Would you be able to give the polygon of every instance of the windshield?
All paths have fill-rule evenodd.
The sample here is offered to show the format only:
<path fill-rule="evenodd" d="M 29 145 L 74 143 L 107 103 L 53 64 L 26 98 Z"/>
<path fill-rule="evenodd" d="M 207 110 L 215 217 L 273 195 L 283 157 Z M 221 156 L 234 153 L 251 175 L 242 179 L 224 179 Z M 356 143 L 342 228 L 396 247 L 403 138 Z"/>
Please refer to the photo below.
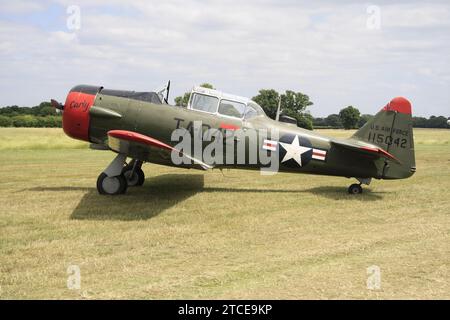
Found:
<path fill-rule="evenodd" d="M 238 118 L 242 118 L 244 114 L 244 111 L 246 108 L 245 104 L 229 100 L 226 100 L 222 99 L 220 103 L 218 113 L 224 115 Z"/>
<path fill-rule="evenodd" d="M 251 102 L 248 102 L 247 107 L 245 113 L 245 118 L 248 119 L 261 115 L 266 116 L 266 115 L 263 109 L 258 104 L 253 101 L 249 101 Z"/>

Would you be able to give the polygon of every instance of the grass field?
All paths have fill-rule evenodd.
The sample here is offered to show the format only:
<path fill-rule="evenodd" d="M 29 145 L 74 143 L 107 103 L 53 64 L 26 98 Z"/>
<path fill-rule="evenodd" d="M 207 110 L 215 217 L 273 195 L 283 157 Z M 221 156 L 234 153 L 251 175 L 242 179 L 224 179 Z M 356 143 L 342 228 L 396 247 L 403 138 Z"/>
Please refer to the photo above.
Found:
<path fill-rule="evenodd" d="M 148 164 L 143 167 L 148 178 L 141 189 L 130 189 L 126 195 L 115 197 L 98 196 L 95 186 L 97 177 L 113 157 L 113 153 L 86 149 L 85 144 L 64 137 L 61 129 L 0 129 L 0 299 L 61 298 L 67 299 L 124 298 L 163 299 L 172 298 L 261 298 L 288 299 L 321 298 L 393 299 L 400 298 L 450 299 L 450 130 L 415 130 L 417 172 L 411 179 L 395 181 L 374 181 L 362 195 L 350 196 L 345 191 L 352 179 L 282 174 L 261 177 L 259 172 L 223 171 L 204 172 L 175 169 Z M 381 269 L 381 288 L 373 291 L 367 288 L 367 268 L 374 265 Z M 69 265 L 78 265 L 81 272 L 81 289 L 71 290 L 67 286 Z M 325 130 L 321 133 L 342 137 L 350 136 L 350 131 Z"/>

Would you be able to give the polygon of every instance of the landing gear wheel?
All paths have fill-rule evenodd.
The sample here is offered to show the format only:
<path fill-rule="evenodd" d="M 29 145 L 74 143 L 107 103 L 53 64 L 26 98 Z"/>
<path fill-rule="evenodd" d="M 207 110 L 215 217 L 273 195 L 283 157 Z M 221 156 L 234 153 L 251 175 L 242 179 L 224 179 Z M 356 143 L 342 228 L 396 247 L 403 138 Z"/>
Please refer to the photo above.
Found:
<path fill-rule="evenodd" d="M 97 189 L 100 194 L 105 195 L 116 195 L 125 193 L 127 189 L 127 182 L 124 176 L 122 175 L 117 176 L 109 177 L 104 173 L 101 173 L 98 178 L 97 183 Z"/>
<path fill-rule="evenodd" d="M 127 166 L 123 169 L 122 174 L 125 178 L 127 182 L 128 186 L 133 186 L 131 187 L 138 186 L 142 186 L 145 180 L 145 175 L 142 169 L 138 167 L 134 169 L 134 173 L 133 170 L 133 166 Z"/>
<path fill-rule="evenodd" d="M 356 184 L 352 184 L 348 189 L 348 193 L 351 194 L 361 194 L 363 191 L 362 187 L 360 186 L 362 185 Z"/>

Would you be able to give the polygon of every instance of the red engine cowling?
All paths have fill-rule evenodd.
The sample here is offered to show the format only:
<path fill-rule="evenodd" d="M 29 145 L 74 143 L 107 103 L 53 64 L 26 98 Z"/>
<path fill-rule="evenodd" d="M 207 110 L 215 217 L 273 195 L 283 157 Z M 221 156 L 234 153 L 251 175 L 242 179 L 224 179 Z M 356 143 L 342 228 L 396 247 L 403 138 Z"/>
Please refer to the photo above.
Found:
<path fill-rule="evenodd" d="M 97 94 L 101 89 L 101 87 L 89 86 L 80 85 L 73 88 L 68 95 L 65 102 L 63 116 L 63 131 L 69 136 L 73 138 L 85 141 L 89 141 L 89 128 L 90 122 L 89 111 L 95 100 Z"/>

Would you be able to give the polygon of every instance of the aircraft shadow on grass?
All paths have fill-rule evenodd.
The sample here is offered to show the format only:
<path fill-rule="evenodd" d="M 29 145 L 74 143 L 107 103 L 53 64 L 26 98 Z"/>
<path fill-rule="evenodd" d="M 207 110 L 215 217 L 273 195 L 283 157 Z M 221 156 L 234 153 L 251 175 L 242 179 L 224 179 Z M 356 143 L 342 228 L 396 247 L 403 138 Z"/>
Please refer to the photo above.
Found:
<path fill-rule="evenodd" d="M 290 193 L 294 195 L 300 193 L 309 193 L 334 200 L 369 201 L 380 201 L 383 197 L 381 192 L 373 192 L 366 189 L 362 195 L 347 195 L 344 187 L 326 186 L 298 190 L 292 189 L 271 189 L 204 187 L 204 175 L 180 174 L 166 174 L 146 179 L 143 187 L 135 188 L 130 188 L 126 195 L 114 196 L 100 196 L 95 188 L 73 187 L 39 187 L 30 189 L 26 191 L 40 191 L 44 192 L 53 191 L 87 191 L 71 214 L 71 219 L 84 220 L 145 220 L 156 216 L 165 210 L 199 193 L 210 192 L 251 193 Z M 234 201 L 231 197 L 229 201 Z"/>

